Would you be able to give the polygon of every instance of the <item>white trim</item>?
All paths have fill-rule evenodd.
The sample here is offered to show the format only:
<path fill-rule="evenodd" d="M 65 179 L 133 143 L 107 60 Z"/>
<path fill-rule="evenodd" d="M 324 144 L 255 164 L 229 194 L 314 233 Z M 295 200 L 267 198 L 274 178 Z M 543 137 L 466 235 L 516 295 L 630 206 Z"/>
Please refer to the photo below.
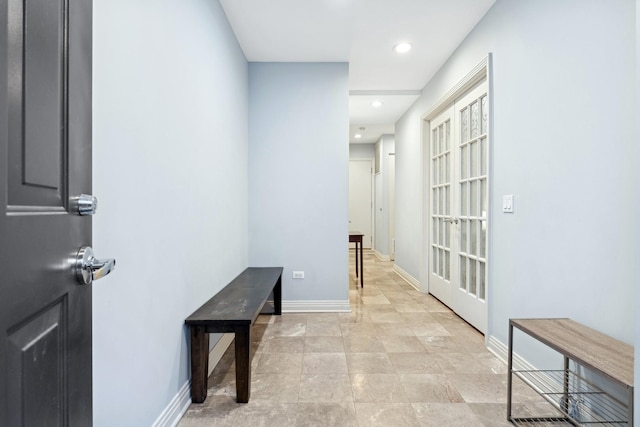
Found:
<path fill-rule="evenodd" d="M 396 264 L 395 263 L 392 270 L 408 283 L 414 287 L 417 291 L 423 292 L 420 288 L 420 283 L 417 279 L 412 276 L 407 272 L 401 268 Z"/>
<path fill-rule="evenodd" d="M 185 382 L 176 395 L 152 425 L 154 427 L 175 427 L 179 422 L 191 403 L 191 395 L 190 391 L 191 381 Z"/>
<path fill-rule="evenodd" d="M 282 301 L 282 313 L 305 312 L 351 312 L 350 304 L 348 300 L 291 300 L 287 301 Z"/>
<path fill-rule="evenodd" d="M 507 365 L 508 359 L 508 346 L 503 343 L 493 336 L 489 336 L 487 342 L 487 349 L 503 362 Z M 518 370 L 537 370 L 536 367 L 514 352 L 513 357 L 513 369 Z"/>
<path fill-rule="evenodd" d="M 488 54 L 464 77 L 445 94 L 435 102 L 433 107 L 427 113 L 422 116 L 422 120 L 427 121 L 438 115 L 442 111 L 443 111 L 465 92 L 473 87 L 488 75 L 488 66 L 490 54 Z"/>
<path fill-rule="evenodd" d="M 175 396 L 152 425 L 154 427 L 175 427 L 179 422 L 187 410 L 191 403 L 191 381 L 186 381 Z M 234 337 L 234 333 L 225 333 L 218 341 L 211 350 L 209 354 L 208 368 L 208 377 L 212 373 L 215 367 L 219 362 L 230 345 L 233 341 Z"/>
<path fill-rule="evenodd" d="M 390 261 L 390 257 L 389 255 L 385 255 L 378 251 L 379 250 L 374 250 L 374 255 L 381 261 Z"/>

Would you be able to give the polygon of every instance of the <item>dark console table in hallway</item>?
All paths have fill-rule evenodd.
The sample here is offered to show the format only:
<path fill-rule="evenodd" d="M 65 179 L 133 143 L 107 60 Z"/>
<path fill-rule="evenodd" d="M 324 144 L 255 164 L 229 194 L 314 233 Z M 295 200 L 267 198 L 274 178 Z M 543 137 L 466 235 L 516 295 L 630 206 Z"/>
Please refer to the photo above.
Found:
<path fill-rule="evenodd" d="M 361 288 L 363 288 L 363 278 L 364 274 L 363 259 L 363 238 L 364 234 L 358 231 L 349 231 L 349 243 L 356 243 L 355 253 L 356 277 L 360 277 Z M 360 265 L 360 275 L 359 272 L 359 263 Z M 357 261 L 359 256 L 359 262 Z"/>

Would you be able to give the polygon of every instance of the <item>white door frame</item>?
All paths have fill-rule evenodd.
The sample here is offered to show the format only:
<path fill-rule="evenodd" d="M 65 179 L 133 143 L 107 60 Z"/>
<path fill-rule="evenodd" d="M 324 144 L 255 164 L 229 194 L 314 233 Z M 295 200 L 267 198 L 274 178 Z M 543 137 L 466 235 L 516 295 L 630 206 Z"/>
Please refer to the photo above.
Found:
<path fill-rule="evenodd" d="M 487 179 L 488 193 L 488 206 L 492 206 L 493 195 L 492 190 L 492 180 L 493 170 L 492 166 L 493 150 L 493 93 L 492 70 L 492 54 L 489 53 L 462 79 L 435 103 L 433 107 L 422 116 L 421 143 L 423 162 L 423 202 L 422 206 L 423 212 L 421 258 L 421 273 L 420 288 L 424 293 L 429 293 L 429 261 L 431 257 L 430 242 L 430 221 L 429 217 L 430 207 L 430 173 L 431 169 L 430 142 L 430 120 L 437 116 L 451 105 L 454 101 L 483 80 L 487 80 L 489 99 L 489 130 L 488 175 Z M 492 252 L 492 224 L 493 210 L 489 209 L 487 231 L 487 293 L 486 297 L 487 317 L 487 331 L 485 335 L 485 342 L 487 342 L 492 330 L 489 314 L 492 300 L 492 267 L 493 263 Z"/>

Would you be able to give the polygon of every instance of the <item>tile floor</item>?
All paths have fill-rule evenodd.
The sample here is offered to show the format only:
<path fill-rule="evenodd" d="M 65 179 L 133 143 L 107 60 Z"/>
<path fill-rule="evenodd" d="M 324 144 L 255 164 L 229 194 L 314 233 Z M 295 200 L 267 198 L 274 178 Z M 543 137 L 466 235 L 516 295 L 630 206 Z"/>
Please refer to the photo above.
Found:
<path fill-rule="evenodd" d="M 178 427 L 207 426 L 487 426 L 511 426 L 506 420 L 506 366 L 484 348 L 484 337 L 431 296 L 418 292 L 392 271 L 392 263 L 380 261 L 371 254 L 365 254 L 365 286 L 362 290 L 356 278 L 351 252 L 350 281 L 351 313 L 284 314 L 280 316 L 261 316 L 253 330 L 252 385 L 250 403 L 242 404 L 235 403 L 235 379 L 233 345 L 227 351 L 209 379 L 208 397 L 204 404 L 191 404 Z M 537 397 L 520 384 L 516 389 L 517 401 L 537 405 Z"/>

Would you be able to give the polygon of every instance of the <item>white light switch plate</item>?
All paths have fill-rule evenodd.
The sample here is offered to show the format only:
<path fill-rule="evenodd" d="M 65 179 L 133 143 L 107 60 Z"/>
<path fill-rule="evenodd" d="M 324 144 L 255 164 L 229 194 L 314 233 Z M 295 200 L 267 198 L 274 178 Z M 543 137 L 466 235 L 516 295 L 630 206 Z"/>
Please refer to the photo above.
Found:
<path fill-rule="evenodd" d="M 512 213 L 514 212 L 513 203 L 513 195 L 503 195 L 503 212 L 508 213 Z"/>
<path fill-rule="evenodd" d="M 295 279 L 304 279 L 304 271 L 293 271 L 292 278 Z"/>

